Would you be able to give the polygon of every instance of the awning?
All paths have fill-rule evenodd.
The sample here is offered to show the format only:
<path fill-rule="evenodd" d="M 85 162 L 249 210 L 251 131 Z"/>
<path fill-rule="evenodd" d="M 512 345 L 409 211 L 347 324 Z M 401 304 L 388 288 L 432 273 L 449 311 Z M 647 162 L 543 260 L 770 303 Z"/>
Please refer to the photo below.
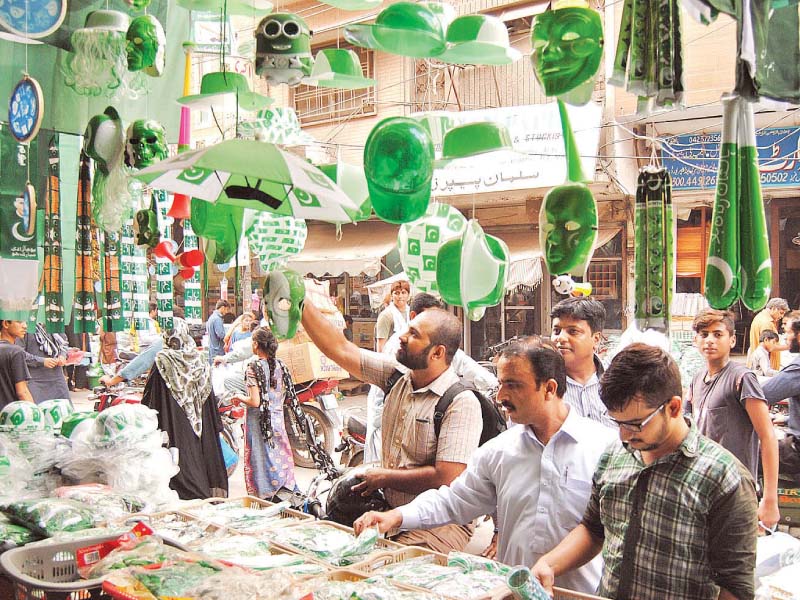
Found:
<path fill-rule="evenodd" d="M 308 235 L 305 247 L 298 255 L 287 263 L 290 268 L 303 274 L 310 273 L 316 276 L 330 275 L 337 276 L 346 273 L 353 275 L 364 273 L 371 276 L 377 275 L 381 269 L 381 259 L 397 245 L 398 226 L 378 221 L 372 221 L 355 224 L 346 224 L 341 227 L 342 237 L 337 240 L 335 225 L 318 223 L 308 225 Z"/>
<path fill-rule="evenodd" d="M 528 231 L 524 232 L 504 232 L 492 234 L 506 242 L 509 248 L 510 258 L 510 267 L 505 290 L 510 291 L 522 286 L 532 288 L 538 286 L 541 282 L 543 277 L 542 260 L 543 255 L 540 248 L 538 231 Z M 619 226 L 614 228 L 600 228 L 595 246 L 597 248 L 603 246 L 617 235 L 620 230 Z"/>

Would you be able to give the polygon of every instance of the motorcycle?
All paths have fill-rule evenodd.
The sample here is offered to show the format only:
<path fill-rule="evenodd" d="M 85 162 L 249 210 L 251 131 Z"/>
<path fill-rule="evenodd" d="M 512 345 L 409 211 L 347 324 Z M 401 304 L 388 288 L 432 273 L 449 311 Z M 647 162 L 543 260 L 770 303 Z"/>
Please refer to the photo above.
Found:
<path fill-rule="evenodd" d="M 93 387 L 92 394 L 87 398 L 94 401 L 94 411 L 101 412 L 109 407 L 121 404 L 141 404 L 144 387 L 132 386 L 114 386 L 109 388 L 104 385 Z"/>
<path fill-rule="evenodd" d="M 222 425 L 221 438 L 231 449 L 238 457 L 240 453 L 241 442 L 243 435 L 240 423 L 246 413 L 246 407 L 227 401 L 220 399 L 217 408 Z M 226 469 L 229 477 L 233 475 L 238 465 L 238 460 L 226 467 Z"/>
<path fill-rule="evenodd" d="M 309 431 L 313 431 L 314 438 L 329 456 L 332 452 L 342 431 L 342 420 L 338 410 L 339 403 L 338 380 L 319 379 L 295 385 L 295 390 L 300 407 L 311 426 Z M 288 393 L 284 405 L 284 414 L 287 432 L 292 450 L 293 459 L 296 466 L 306 468 L 315 468 L 315 462 L 308 445 L 305 432 L 293 415 Z"/>
<path fill-rule="evenodd" d="M 341 453 L 340 464 L 347 467 L 353 467 L 362 464 L 364 460 L 364 452 L 366 437 L 366 422 L 364 418 L 359 415 L 352 414 L 348 414 L 342 434 L 342 442 L 336 447 L 335 451 Z"/>

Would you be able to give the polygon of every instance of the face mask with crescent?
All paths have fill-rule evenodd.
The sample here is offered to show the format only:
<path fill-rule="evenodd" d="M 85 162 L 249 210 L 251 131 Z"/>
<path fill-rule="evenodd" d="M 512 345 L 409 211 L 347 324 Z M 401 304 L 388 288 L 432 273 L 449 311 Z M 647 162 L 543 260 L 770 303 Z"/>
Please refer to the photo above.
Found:
<path fill-rule="evenodd" d="M 289 13 L 277 13 L 266 16 L 259 24 L 255 32 L 256 42 L 256 53 L 255 68 L 256 74 L 265 78 L 268 82 L 278 84 L 298 85 L 303 78 L 310 75 L 313 65 L 313 59 L 311 51 L 311 31 L 305 21 L 297 15 Z"/>
<path fill-rule="evenodd" d="M 267 277 L 264 289 L 264 304 L 267 314 L 270 327 L 278 339 L 290 339 L 294 337 L 301 319 L 305 297 L 305 285 L 301 275 L 289 269 L 280 268 L 271 272 Z"/>

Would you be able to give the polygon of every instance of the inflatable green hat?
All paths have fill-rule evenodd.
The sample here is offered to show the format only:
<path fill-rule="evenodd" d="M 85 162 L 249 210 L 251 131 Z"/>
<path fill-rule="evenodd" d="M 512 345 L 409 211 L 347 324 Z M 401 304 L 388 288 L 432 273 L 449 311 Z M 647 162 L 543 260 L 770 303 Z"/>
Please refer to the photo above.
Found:
<path fill-rule="evenodd" d="M 446 49 L 445 31 L 454 14 L 454 10 L 448 5 L 432 2 L 427 3 L 397 2 L 384 9 L 378 16 L 374 24 L 352 24 L 345 27 L 344 36 L 349 43 L 361 47 L 381 50 L 388 53 L 416 58 L 427 58 L 439 56 Z"/>
<path fill-rule="evenodd" d="M 506 243 L 493 236 L 485 234 L 476 220 L 470 220 L 461 236 L 444 243 L 438 252 L 436 270 L 436 282 L 442 298 L 446 303 L 461 306 L 465 309 L 470 320 L 477 321 L 483 317 L 486 307 L 497 305 L 503 298 L 509 265 L 509 252 Z"/>
<path fill-rule="evenodd" d="M 359 89 L 374 86 L 376 80 L 363 77 L 363 72 L 359 58 L 353 50 L 337 48 L 329 48 L 318 51 L 310 76 L 304 80 L 305 84 L 315 86 L 345 89 Z"/>
<path fill-rule="evenodd" d="M 387 222 L 398 224 L 413 221 L 423 216 L 429 203 L 433 171 L 434 149 L 429 133 L 417 120 L 404 117 L 390 117 L 377 124 L 369 134 L 364 151 L 364 168 L 373 208 L 378 217 Z"/>
<path fill-rule="evenodd" d="M 435 58 L 448 63 L 482 65 L 502 65 L 509 64 L 517 60 L 522 56 L 520 52 L 510 46 L 508 30 L 504 22 L 497 18 L 489 15 L 470 14 L 461 16 L 453 20 L 448 27 L 446 36 L 447 48 L 444 53 Z"/>
<path fill-rule="evenodd" d="M 603 43 L 603 33 L 601 20 L 598 12 L 586 6 L 582 6 L 561 8 L 547 11 L 536 16 L 531 32 L 532 40 L 532 50 L 531 59 L 536 76 L 548 96 L 561 96 L 582 87 L 594 78 L 601 62 Z M 581 101 L 569 99 L 574 104 L 586 103 L 587 99 Z"/>
<path fill-rule="evenodd" d="M 290 339 L 294 337 L 301 319 L 305 298 L 305 286 L 302 276 L 298 273 L 292 270 L 284 268 L 278 268 L 269 273 L 266 280 L 264 290 L 264 305 L 267 315 L 270 328 L 278 339 Z"/>

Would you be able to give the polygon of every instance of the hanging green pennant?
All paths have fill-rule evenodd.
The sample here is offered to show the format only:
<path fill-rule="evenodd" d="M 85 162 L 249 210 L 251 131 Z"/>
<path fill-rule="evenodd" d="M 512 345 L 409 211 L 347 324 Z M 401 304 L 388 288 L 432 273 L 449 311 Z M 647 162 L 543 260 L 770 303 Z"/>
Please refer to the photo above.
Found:
<path fill-rule="evenodd" d="M 121 252 L 119 235 L 115 233 L 104 232 L 103 239 L 103 320 L 103 331 L 112 332 L 123 331 L 126 327 L 122 309 L 121 266 Z"/>
<path fill-rule="evenodd" d="M 85 152 L 81 152 L 81 157 L 79 171 L 77 213 L 76 224 L 76 250 L 74 317 L 74 333 L 95 333 L 95 323 L 93 274 L 91 216 L 91 179 L 89 159 Z"/>
<path fill-rule="evenodd" d="M 184 279 L 184 304 L 185 320 L 190 324 L 202 324 L 202 306 L 201 285 L 199 272 L 196 269 L 194 275 L 189 279 Z M 189 219 L 183 219 L 184 235 L 184 251 L 199 250 L 199 241 L 193 230 Z"/>
<path fill-rule="evenodd" d="M 159 326 L 164 330 L 173 329 L 173 286 L 172 263 L 168 258 L 156 257 L 156 279 L 157 285 L 156 298 Z M 159 225 L 159 230 L 163 239 L 171 239 L 171 230 L 167 220 L 168 200 L 166 190 L 154 190 L 152 193 L 155 200 Z"/>
<path fill-rule="evenodd" d="M 47 181 L 47 193 L 45 215 L 44 255 L 43 274 L 45 309 L 45 328 L 50 333 L 63 332 L 65 326 L 64 313 L 61 220 L 60 175 L 60 156 L 58 144 L 58 134 L 54 134 L 51 138 L 49 144 L 49 171 Z"/>

